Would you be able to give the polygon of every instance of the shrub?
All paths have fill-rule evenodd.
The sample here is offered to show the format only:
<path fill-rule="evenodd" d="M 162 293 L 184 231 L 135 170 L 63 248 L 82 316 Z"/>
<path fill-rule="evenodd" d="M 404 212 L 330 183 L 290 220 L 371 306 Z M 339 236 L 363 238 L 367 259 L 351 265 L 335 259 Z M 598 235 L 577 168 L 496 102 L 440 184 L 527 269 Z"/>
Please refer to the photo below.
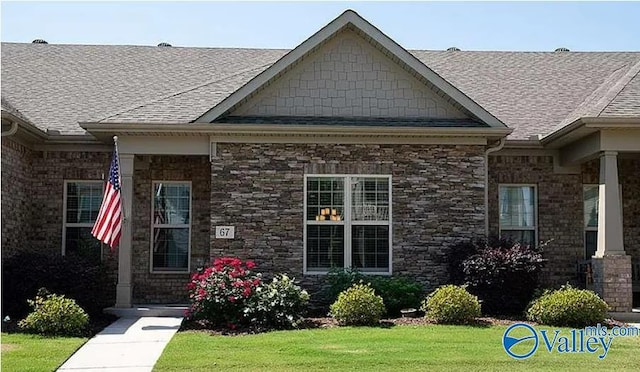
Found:
<path fill-rule="evenodd" d="M 331 270 L 327 278 L 329 286 L 326 292 L 327 302 L 332 304 L 337 298 L 339 293 L 360 282 L 367 283 L 373 288 L 376 294 L 382 297 L 386 308 L 386 314 L 389 316 L 400 316 L 400 309 L 409 308 L 417 308 L 424 293 L 423 286 L 419 283 L 405 277 L 399 276 L 393 276 L 365 275 L 361 273 L 356 269 L 344 269 L 340 268 Z"/>
<path fill-rule="evenodd" d="M 104 264 L 96 264 L 81 257 L 73 255 L 61 256 L 59 252 L 52 252 L 48 253 L 29 251 L 23 251 L 3 257 L 2 266 L 2 316 L 9 315 L 13 318 L 23 318 L 31 311 L 27 301 L 35 297 L 39 288 L 45 287 L 53 293 L 64 295 L 68 298 L 73 298 L 92 318 L 102 316 L 102 310 L 106 307 L 113 305 L 115 298 L 115 277 L 109 275 L 110 271 Z"/>
<path fill-rule="evenodd" d="M 356 284 L 339 294 L 338 299 L 331 306 L 330 311 L 330 315 L 336 319 L 340 325 L 374 325 L 378 323 L 385 310 L 383 299 L 375 294 L 374 290 L 368 284 Z"/>
<path fill-rule="evenodd" d="M 245 312 L 251 317 L 253 322 L 266 327 L 283 328 L 287 328 L 294 327 L 302 321 L 305 308 L 309 298 L 308 293 L 295 284 L 293 279 L 290 278 L 285 274 L 275 276 L 269 284 L 256 287 L 256 293 Z"/>
<path fill-rule="evenodd" d="M 469 293 L 465 288 L 453 285 L 445 285 L 437 289 L 433 292 L 423 301 L 421 309 L 425 312 L 425 317 L 432 319 L 439 323 L 461 324 L 470 322 L 476 317 L 481 316 L 481 307 L 477 297 Z"/>
<path fill-rule="evenodd" d="M 517 243 L 507 249 L 501 246 L 483 248 L 476 254 L 463 261 L 463 267 L 468 290 L 479 297 L 483 302 L 483 312 L 490 314 L 522 314 L 526 308 L 539 284 L 539 276 L 544 263 L 541 253 L 530 247 L 521 245 Z"/>
<path fill-rule="evenodd" d="M 49 294 L 45 289 L 41 289 L 35 299 L 28 301 L 33 310 L 27 317 L 18 323 L 21 328 L 27 331 L 43 335 L 56 336 L 81 336 L 88 325 L 89 318 L 85 311 L 72 299 L 67 298 L 63 295 Z"/>
<path fill-rule="evenodd" d="M 594 325 L 603 322 L 607 314 L 608 306 L 597 294 L 592 291 L 579 289 L 566 285 L 555 291 L 545 291 L 543 295 L 532 302 L 527 312 L 527 319 L 536 322 L 547 325 L 558 326 L 564 326 L 578 328 Z"/>
<path fill-rule="evenodd" d="M 251 271 L 256 266 L 252 261 L 242 262 L 239 258 L 224 257 L 219 259 L 215 259 L 212 266 L 204 268 L 193 274 L 187 287 L 191 304 L 188 315 L 188 319 L 205 320 L 213 325 L 226 325 L 232 327 L 250 322 L 250 315 L 245 311 L 250 301 L 251 296 L 255 294 L 256 290 L 262 283 L 261 274 Z"/>
<path fill-rule="evenodd" d="M 262 279 L 262 274 L 252 270 L 257 266 L 251 261 L 242 262 L 239 258 L 229 257 L 214 259 L 213 266 L 204 268 L 193 274 L 188 287 L 191 304 L 186 318 L 194 320 L 203 320 L 212 326 L 224 326 L 233 329 L 239 326 L 251 326 L 255 328 L 289 328 L 298 324 L 302 319 L 302 315 L 309 298 L 308 293 L 300 288 L 294 281 L 285 274 L 278 275 L 266 284 Z"/>

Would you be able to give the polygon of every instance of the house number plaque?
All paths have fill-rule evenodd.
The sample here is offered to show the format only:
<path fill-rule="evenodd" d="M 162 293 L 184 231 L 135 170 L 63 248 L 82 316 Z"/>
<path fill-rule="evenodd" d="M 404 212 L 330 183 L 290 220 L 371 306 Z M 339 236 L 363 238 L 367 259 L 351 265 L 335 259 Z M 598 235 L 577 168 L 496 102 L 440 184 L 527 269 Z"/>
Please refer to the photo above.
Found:
<path fill-rule="evenodd" d="M 234 239 L 235 226 L 216 226 L 215 231 L 217 240 L 218 239 Z"/>

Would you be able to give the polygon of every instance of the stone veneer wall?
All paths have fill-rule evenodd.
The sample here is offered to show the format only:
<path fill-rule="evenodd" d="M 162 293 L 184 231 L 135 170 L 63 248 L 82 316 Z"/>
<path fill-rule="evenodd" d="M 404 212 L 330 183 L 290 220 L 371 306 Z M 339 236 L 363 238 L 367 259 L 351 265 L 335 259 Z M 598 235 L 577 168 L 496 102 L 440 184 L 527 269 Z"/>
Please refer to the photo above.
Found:
<path fill-rule="evenodd" d="M 133 212 L 132 263 L 133 303 L 184 303 L 187 299 L 186 285 L 190 274 L 150 273 L 152 181 L 192 181 L 191 267 L 191 271 L 205 263 L 209 256 L 210 198 L 210 164 L 207 156 L 136 156 L 134 162 L 134 198 L 132 208 Z"/>
<path fill-rule="evenodd" d="M 33 153 L 30 149 L 11 139 L 3 137 L 1 143 L 2 147 L 1 168 L 2 189 L 1 193 L 2 201 L 1 205 L 2 223 L 1 231 L 2 237 L 1 243 L 3 255 L 15 251 L 26 248 L 30 245 L 28 238 L 32 230 L 32 210 L 30 201 L 31 193 L 31 171 Z"/>
<path fill-rule="evenodd" d="M 482 146 L 406 145 L 262 144 L 228 144 L 218 143 L 218 157 L 211 163 L 211 256 L 232 255 L 255 260 L 264 273 L 287 272 L 302 280 L 305 285 L 312 287 L 324 278 L 316 275 L 303 276 L 303 178 L 305 174 L 392 174 L 393 228 L 393 273 L 411 276 L 432 288 L 448 281 L 444 256 L 448 247 L 457 242 L 484 234 L 484 159 Z M 216 225 L 232 225 L 236 227 L 234 240 L 215 239 L 213 232 Z"/>
<path fill-rule="evenodd" d="M 489 200 L 490 228 L 491 233 L 498 234 L 498 184 L 507 183 L 533 184 L 537 186 L 538 200 L 538 239 L 542 241 L 551 240 L 544 252 L 544 256 L 548 259 L 543 278 L 546 285 L 554 285 L 577 281 L 577 262 L 584 259 L 583 198 L 583 184 L 599 184 L 599 160 L 595 159 L 582 165 L 580 174 L 559 174 L 553 172 L 553 159 L 549 156 L 502 156 L 498 155 L 489 157 Z M 640 170 L 640 161 L 636 159 L 619 159 L 619 179 L 623 189 L 624 238 L 626 251 L 636 260 L 640 259 L 640 193 L 640 186 L 637 181 Z"/>

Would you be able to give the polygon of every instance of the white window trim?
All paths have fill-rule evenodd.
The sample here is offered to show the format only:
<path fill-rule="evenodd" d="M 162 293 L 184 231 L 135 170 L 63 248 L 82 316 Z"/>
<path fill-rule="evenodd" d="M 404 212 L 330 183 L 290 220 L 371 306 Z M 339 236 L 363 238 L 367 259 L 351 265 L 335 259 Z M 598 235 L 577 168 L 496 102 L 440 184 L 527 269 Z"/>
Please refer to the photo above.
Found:
<path fill-rule="evenodd" d="M 598 228 L 597 223 L 595 227 L 589 226 L 585 226 L 584 221 L 584 199 L 585 191 L 586 187 L 596 187 L 598 190 L 598 204 L 599 202 L 599 194 L 600 184 L 596 183 L 589 183 L 583 184 L 582 193 L 582 202 L 583 224 L 583 254 L 586 260 L 592 258 L 586 256 L 586 231 L 593 231 L 598 232 Z M 621 218 L 620 220 L 623 221 L 623 207 L 622 184 L 619 185 L 620 208 Z M 596 222 L 597 220 L 598 222 L 599 216 L 598 214 Z"/>
<path fill-rule="evenodd" d="M 392 203 L 393 199 L 392 194 L 392 175 L 385 174 L 305 174 L 303 181 L 303 270 L 303 275 L 326 275 L 330 271 L 319 269 L 320 270 L 307 269 L 307 225 L 341 225 L 345 226 L 344 232 L 344 268 L 350 268 L 352 264 L 351 235 L 351 226 L 370 225 L 387 225 L 389 230 L 388 244 L 389 248 L 389 267 L 387 271 L 368 271 L 359 269 L 363 274 L 372 275 L 391 275 L 393 271 L 393 238 Z M 384 178 L 388 179 L 389 201 L 388 220 L 382 221 L 351 221 L 351 197 L 351 180 L 354 178 Z M 344 217 L 342 221 L 321 221 L 307 220 L 307 182 L 308 178 L 332 178 L 330 177 L 341 178 L 345 181 L 343 202 L 344 204 Z"/>
<path fill-rule="evenodd" d="M 150 193 L 151 197 L 150 233 L 149 262 L 149 269 L 151 274 L 180 274 L 189 273 L 191 270 L 191 252 L 192 226 L 193 216 L 192 212 L 193 208 L 193 190 L 191 181 L 174 181 L 152 180 Z M 188 247 L 187 254 L 188 252 L 187 267 L 183 270 L 154 270 L 153 263 L 154 227 L 167 228 L 183 228 L 188 227 Z M 155 185 L 159 183 L 166 184 L 174 184 L 188 185 L 190 194 L 189 205 L 189 224 L 169 224 L 163 224 L 156 226 L 154 223 L 155 201 Z"/>
<path fill-rule="evenodd" d="M 94 227 L 95 221 L 91 223 L 67 223 L 67 210 L 68 188 L 68 184 L 73 183 L 86 183 L 84 184 L 101 183 L 102 194 L 104 194 L 105 180 L 77 180 L 71 179 L 69 180 L 64 180 L 63 185 L 63 209 L 62 232 L 62 238 L 61 255 L 64 256 L 66 255 L 66 231 L 67 227 Z M 101 260 L 104 259 L 103 248 L 103 244 L 104 243 L 100 242 L 100 252 Z"/>
<path fill-rule="evenodd" d="M 539 202 L 537 184 L 509 183 L 499 183 L 498 186 L 498 215 L 499 233 L 499 237 L 502 238 L 502 231 L 524 231 L 522 230 L 534 231 L 534 244 L 537 248 L 540 239 L 538 233 L 539 220 L 538 206 Z M 501 206 L 500 193 L 500 189 L 503 187 L 533 187 L 534 203 L 534 227 L 529 227 L 521 226 L 523 227 L 509 226 L 503 227 L 501 223 L 500 214 Z"/>

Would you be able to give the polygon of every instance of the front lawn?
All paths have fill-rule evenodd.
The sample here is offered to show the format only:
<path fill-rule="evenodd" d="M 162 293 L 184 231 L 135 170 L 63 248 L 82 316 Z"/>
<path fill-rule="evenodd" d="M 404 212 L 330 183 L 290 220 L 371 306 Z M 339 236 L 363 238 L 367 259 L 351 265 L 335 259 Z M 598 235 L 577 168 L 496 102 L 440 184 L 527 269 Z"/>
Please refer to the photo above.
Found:
<path fill-rule="evenodd" d="M 541 370 L 582 371 L 596 368 L 600 370 L 630 370 L 637 371 L 640 364 L 640 337 L 614 339 L 607 357 L 601 360 L 594 354 L 568 354 L 550 353 L 541 347 L 530 359 L 518 361 L 506 355 L 501 342 L 506 326 L 477 327 L 428 325 L 424 326 L 401 325 L 388 328 L 353 328 L 347 327 L 273 332 L 254 335 L 234 336 L 213 335 L 200 331 L 188 331 L 177 333 L 165 350 L 155 367 L 154 371 L 204 371 L 208 370 L 279 371 L 307 371 L 374 370 L 378 371 L 417 370 Z"/>
<path fill-rule="evenodd" d="M 56 337 L 46 337 L 35 335 L 15 333 L 10 334 L 1 333 L 1 345 L 2 371 L 52 371 L 57 368 L 82 345 L 88 340 L 84 338 Z"/>

